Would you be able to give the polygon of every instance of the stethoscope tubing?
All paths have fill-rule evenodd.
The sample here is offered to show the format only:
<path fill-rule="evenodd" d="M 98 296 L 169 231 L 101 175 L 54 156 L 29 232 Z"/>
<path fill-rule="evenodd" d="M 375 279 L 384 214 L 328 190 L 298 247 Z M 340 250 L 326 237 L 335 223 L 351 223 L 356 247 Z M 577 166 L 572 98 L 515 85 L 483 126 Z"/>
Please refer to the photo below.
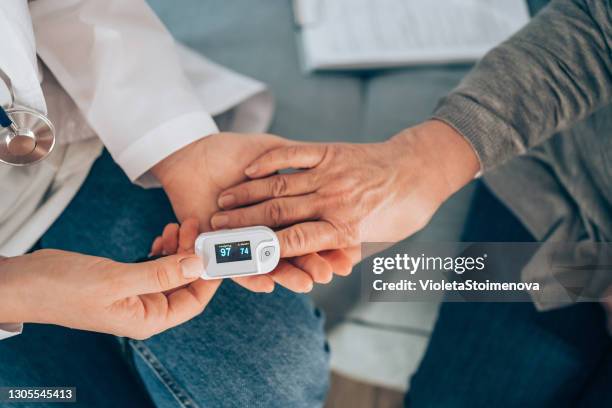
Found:
<path fill-rule="evenodd" d="M 4 83 L 6 87 L 9 92 L 10 98 L 10 102 L 8 106 L 13 106 L 15 99 L 14 89 L 12 85 L 12 82 L 6 73 L 0 68 L 0 78 Z M 0 125 L 4 128 L 9 128 L 13 123 L 3 106 L 0 106 Z"/>
<path fill-rule="evenodd" d="M 1 105 L 0 107 L 0 125 L 4 128 L 10 128 L 13 123 L 9 116 L 5 110 Z"/>

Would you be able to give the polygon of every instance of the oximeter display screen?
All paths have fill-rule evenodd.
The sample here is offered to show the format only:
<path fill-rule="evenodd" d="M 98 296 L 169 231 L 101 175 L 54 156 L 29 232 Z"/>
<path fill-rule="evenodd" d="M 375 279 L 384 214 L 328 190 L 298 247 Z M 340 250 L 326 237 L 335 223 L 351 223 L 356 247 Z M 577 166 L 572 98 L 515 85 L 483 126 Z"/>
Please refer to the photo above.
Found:
<path fill-rule="evenodd" d="M 252 258 L 250 241 L 242 241 L 240 242 L 236 242 L 216 244 L 215 246 L 216 260 L 217 263 L 223 263 L 240 261 L 251 260 Z"/>

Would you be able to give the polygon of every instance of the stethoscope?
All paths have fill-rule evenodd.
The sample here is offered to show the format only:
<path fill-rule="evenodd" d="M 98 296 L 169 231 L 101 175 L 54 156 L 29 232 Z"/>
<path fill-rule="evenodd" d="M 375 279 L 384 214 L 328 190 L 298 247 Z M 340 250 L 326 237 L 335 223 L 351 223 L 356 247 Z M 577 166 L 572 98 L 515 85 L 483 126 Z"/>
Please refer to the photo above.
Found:
<path fill-rule="evenodd" d="M 0 76 L 9 92 L 11 100 L 7 106 L 0 106 L 0 162 L 16 166 L 24 166 L 36 163 L 47 157 L 54 147 L 55 141 L 55 130 L 50 120 L 43 114 L 31 109 L 16 105 L 14 91 L 9 77 L 0 68 Z"/>

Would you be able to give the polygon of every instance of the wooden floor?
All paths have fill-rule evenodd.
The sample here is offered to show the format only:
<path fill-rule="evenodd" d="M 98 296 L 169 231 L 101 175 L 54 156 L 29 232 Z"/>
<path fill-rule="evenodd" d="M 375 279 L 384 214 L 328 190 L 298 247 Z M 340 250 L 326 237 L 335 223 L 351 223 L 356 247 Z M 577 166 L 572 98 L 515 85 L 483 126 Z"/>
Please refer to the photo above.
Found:
<path fill-rule="evenodd" d="M 332 373 L 331 382 L 331 386 L 325 408 L 399 408 L 403 407 L 403 393 L 377 386 L 353 380 L 342 376 L 336 373 Z"/>

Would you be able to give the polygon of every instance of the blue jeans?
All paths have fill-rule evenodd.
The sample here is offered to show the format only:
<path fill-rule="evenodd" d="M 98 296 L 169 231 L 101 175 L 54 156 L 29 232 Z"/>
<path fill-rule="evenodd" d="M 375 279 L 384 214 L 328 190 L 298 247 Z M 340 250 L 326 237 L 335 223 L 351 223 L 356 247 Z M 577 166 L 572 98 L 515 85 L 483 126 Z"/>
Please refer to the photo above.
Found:
<path fill-rule="evenodd" d="M 429 346 L 417 372 L 412 378 L 405 404 L 410 407 L 538 407 L 612 406 L 612 340 L 605 329 L 605 316 L 599 304 L 586 303 L 542 313 L 529 303 L 445 303 L 441 307 Z M 520 223 L 482 184 L 476 194 L 463 240 L 467 242 L 528 242 L 534 240 Z"/>
<path fill-rule="evenodd" d="M 328 352 L 323 332 L 323 318 L 307 297 L 278 288 L 271 294 L 254 294 L 226 280 L 202 315 L 184 324 L 145 341 L 116 342 L 115 337 L 49 326 L 27 325 L 22 335 L 0 342 L 0 386 L 77 386 L 77 403 L 68 406 L 99 407 L 135 407 L 155 405 L 161 407 L 310 407 L 322 405 L 328 386 Z M 172 210 L 162 190 L 144 190 L 131 184 L 106 152 L 96 162 L 86 182 L 67 209 L 41 240 L 41 246 L 106 256 L 117 260 L 132 261 L 146 255 L 153 238 L 167 222 L 174 221 Z M 34 408 L 45 404 L 32 404 Z"/>

